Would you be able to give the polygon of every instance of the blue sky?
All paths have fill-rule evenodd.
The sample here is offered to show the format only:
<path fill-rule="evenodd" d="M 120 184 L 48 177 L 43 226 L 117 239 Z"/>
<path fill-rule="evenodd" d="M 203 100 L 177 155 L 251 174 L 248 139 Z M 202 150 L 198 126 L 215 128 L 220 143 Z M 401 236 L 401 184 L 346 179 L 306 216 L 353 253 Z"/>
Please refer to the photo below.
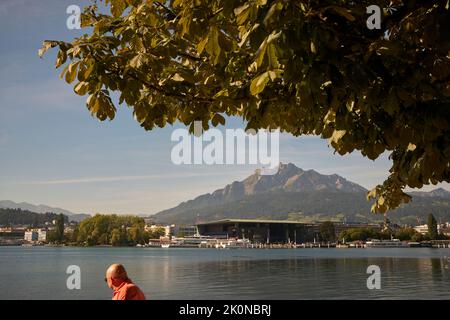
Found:
<path fill-rule="evenodd" d="M 89 1 L 63 0 L 1 0 L 0 8 L 0 200 L 23 201 L 62 207 L 71 211 L 87 213 L 152 214 L 204 193 L 213 191 L 235 180 L 240 180 L 251 174 L 255 167 L 247 165 L 181 166 L 174 165 L 170 158 L 171 149 L 176 144 L 170 140 L 173 127 L 146 132 L 135 122 L 129 107 L 120 106 L 115 120 L 111 122 L 101 122 L 91 117 L 85 106 L 85 98 L 74 94 L 71 87 L 58 78 L 60 72 L 53 67 L 55 54 L 51 51 L 41 60 L 36 53 L 45 39 L 69 40 L 80 35 L 82 31 L 66 29 L 66 9 L 70 4 L 85 5 Z M 325 174 L 336 173 L 367 188 L 382 182 L 387 175 L 390 164 L 386 155 L 374 162 L 355 153 L 343 157 L 334 154 L 325 141 L 315 137 L 296 138 L 289 135 L 283 135 L 280 144 L 280 161 L 291 162 L 304 169 L 313 169 Z M 231 119 L 226 127 L 245 127 L 240 119 Z"/>

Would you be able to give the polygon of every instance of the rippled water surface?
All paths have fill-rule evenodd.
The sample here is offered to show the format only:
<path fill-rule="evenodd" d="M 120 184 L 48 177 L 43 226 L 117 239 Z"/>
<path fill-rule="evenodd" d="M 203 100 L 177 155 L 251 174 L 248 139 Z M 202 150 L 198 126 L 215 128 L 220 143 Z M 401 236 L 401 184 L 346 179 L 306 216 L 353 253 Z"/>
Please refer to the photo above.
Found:
<path fill-rule="evenodd" d="M 0 299 L 110 299 L 111 293 L 104 283 L 104 271 L 111 263 L 118 262 L 124 264 L 130 276 L 151 299 L 404 299 L 450 299 L 450 249 L 414 248 L 386 249 L 245 249 L 222 250 L 212 249 L 103 248 L 0 247 Z M 69 265 L 78 265 L 81 270 L 81 290 L 68 290 L 66 286 L 67 275 L 66 270 Z M 381 271 L 381 290 L 367 290 L 368 265 L 378 265 Z"/>

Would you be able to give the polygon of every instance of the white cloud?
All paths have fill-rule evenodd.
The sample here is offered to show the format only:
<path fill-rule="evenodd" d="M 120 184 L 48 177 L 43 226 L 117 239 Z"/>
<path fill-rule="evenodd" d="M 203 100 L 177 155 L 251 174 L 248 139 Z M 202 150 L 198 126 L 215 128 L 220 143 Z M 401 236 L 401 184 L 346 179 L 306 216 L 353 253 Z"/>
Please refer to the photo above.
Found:
<path fill-rule="evenodd" d="M 232 172 L 228 171 L 215 171 L 213 172 L 175 172 L 168 174 L 139 175 L 119 176 L 78 178 L 46 180 L 23 182 L 19 184 L 36 185 L 57 185 L 80 184 L 91 183 L 114 182 L 134 181 L 172 178 L 179 179 L 201 177 L 225 176 L 229 176 L 233 173 L 238 174 L 242 172 L 236 171 Z"/>
<path fill-rule="evenodd" d="M 0 95 L 2 98 L 2 104 L 0 105 L 0 109 L 3 111 L 14 109 L 19 109 L 24 111 L 29 110 L 37 110 L 74 109 L 74 107 L 79 107 L 84 106 L 84 101 L 85 97 L 78 97 L 73 91 L 72 87 L 66 84 L 61 79 L 54 79 L 47 81 L 42 81 L 35 83 L 24 83 L 8 86 L 4 86 L 0 88 Z"/>

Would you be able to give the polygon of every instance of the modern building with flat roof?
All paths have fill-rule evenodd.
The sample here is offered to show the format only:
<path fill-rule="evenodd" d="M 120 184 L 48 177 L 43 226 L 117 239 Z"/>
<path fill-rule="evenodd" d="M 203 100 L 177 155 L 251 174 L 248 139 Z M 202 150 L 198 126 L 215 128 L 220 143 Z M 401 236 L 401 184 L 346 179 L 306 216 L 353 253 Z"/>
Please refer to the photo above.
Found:
<path fill-rule="evenodd" d="M 254 243 L 300 243 L 314 241 L 318 233 L 318 224 L 303 223 L 298 221 L 278 220 L 243 219 L 224 219 L 220 220 L 207 222 L 197 224 L 197 228 L 200 235 L 217 237 L 218 238 L 231 238 L 248 239 Z"/>

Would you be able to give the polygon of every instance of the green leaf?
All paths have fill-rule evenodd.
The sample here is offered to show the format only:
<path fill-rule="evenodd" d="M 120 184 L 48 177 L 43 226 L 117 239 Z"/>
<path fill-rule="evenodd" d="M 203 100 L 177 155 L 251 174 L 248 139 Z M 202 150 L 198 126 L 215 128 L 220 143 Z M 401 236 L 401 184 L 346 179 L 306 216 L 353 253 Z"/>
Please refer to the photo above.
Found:
<path fill-rule="evenodd" d="M 283 74 L 283 70 L 281 69 L 277 69 L 273 70 L 269 70 L 268 73 L 269 77 L 271 81 L 275 81 L 277 78 L 281 78 L 282 74 Z"/>
<path fill-rule="evenodd" d="M 251 28 L 242 35 L 241 40 L 238 45 L 240 47 L 241 47 L 246 43 L 248 38 L 253 31 L 257 29 L 260 25 L 257 23 L 253 25 L 252 28 Z"/>
<path fill-rule="evenodd" d="M 253 79 L 250 86 L 250 90 L 251 94 L 255 96 L 262 92 L 264 89 L 269 80 L 269 72 L 265 72 L 261 74 Z"/>
<path fill-rule="evenodd" d="M 111 0 L 111 12 L 114 17 L 120 17 L 125 9 L 126 9 L 127 5 L 125 1 L 126 0 Z"/>
<path fill-rule="evenodd" d="M 95 60 L 93 59 L 88 59 L 85 64 L 86 67 L 84 71 L 82 76 L 84 80 L 87 80 L 94 70 L 95 66 Z"/>
<path fill-rule="evenodd" d="M 206 45 L 208 43 L 209 37 L 207 34 L 202 40 L 201 39 L 197 46 L 197 53 L 199 56 L 203 52 Z"/>
<path fill-rule="evenodd" d="M 234 9 L 234 14 L 237 16 L 241 14 L 246 10 L 249 8 L 249 4 L 247 1 L 245 4 L 241 6 Z"/>
<path fill-rule="evenodd" d="M 65 74 L 65 78 L 66 82 L 70 84 L 71 83 L 76 79 L 77 73 L 77 69 L 79 62 L 76 62 L 69 64 L 67 71 Z"/>
<path fill-rule="evenodd" d="M 92 114 L 94 113 L 93 109 L 97 102 L 97 94 L 93 93 L 95 94 L 91 94 L 87 99 L 86 103 L 87 107 L 91 112 Z"/>
<path fill-rule="evenodd" d="M 69 64 L 65 66 L 60 75 L 60 79 L 64 79 L 63 78 L 69 67 Z"/>
<path fill-rule="evenodd" d="M 56 68 L 58 68 L 62 65 L 67 61 L 67 56 L 66 52 L 60 49 L 57 56 L 56 65 L 55 63 Z"/>
<path fill-rule="evenodd" d="M 179 73 L 176 73 L 171 79 L 178 82 L 181 82 L 185 80 Z"/>
<path fill-rule="evenodd" d="M 250 65 L 249 70 L 250 71 L 255 71 L 263 64 L 264 58 L 266 55 L 268 46 L 277 40 L 281 35 L 281 31 L 277 32 L 273 31 L 260 45 L 255 55 L 256 56 L 254 62 Z M 272 63 L 274 63 L 277 67 L 273 66 L 274 68 L 278 68 L 278 62 L 279 61 L 275 61 L 276 57 L 275 46 L 273 46 L 272 51 L 269 56 L 269 59 L 272 58 Z"/>
<path fill-rule="evenodd" d="M 330 138 L 330 142 L 333 143 L 338 144 L 339 142 L 347 132 L 346 130 L 335 130 L 333 133 L 332 137 Z"/>
<path fill-rule="evenodd" d="M 407 149 L 407 151 L 414 151 L 417 147 L 415 144 L 411 143 L 409 143 Z"/>
<path fill-rule="evenodd" d="M 85 82 L 79 82 L 74 88 L 75 93 L 76 93 L 81 96 L 86 94 L 89 87 L 89 83 Z"/>
<path fill-rule="evenodd" d="M 212 123 L 215 127 L 219 124 L 224 125 L 225 123 L 225 119 L 222 115 L 218 114 L 215 114 L 212 119 Z"/>
<path fill-rule="evenodd" d="M 247 20 L 251 11 L 251 7 L 250 7 L 249 3 L 245 3 L 245 4 L 235 9 L 234 8 L 234 13 L 236 16 L 236 21 L 238 25 L 243 25 Z"/>
<path fill-rule="evenodd" d="M 316 54 L 317 52 L 316 47 L 313 41 L 311 41 L 310 44 L 310 49 L 311 53 Z"/>
<path fill-rule="evenodd" d="M 206 45 L 206 50 L 209 55 L 210 55 L 212 64 L 214 65 L 218 64 L 221 51 L 221 49 L 219 43 L 219 33 L 218 28 L 214 26 L 210 28 L 210 32 L 208 37 L 208 41 Z"/>
<path fill-rule="evenodd" d="M 129 65 L 130 67 L 135 68 L 137 69 L 142 67 L 145 64 L 147 60 L 144 54 L 140 53 L 138 54 L 130 60 Z"/>
<path fill-rule="evenodd" d="M 283 8 L 283 3 L 279 1 L 274 2 L 271 7 L 267 13 L 263 21 L 265 27 L 268 27 L 271 23 L 276 22 L 276 19 L 280 18 L 274 14 L 284 9 Z"/>
<path fill-rule="evenodd" d="M 52 48 L 58 45 L 59 44 L 55 41 L 44 41 L 43 44 L 42 48 L 38 50 L 39 57 L 42 58 L 44 54 L 48 51 L 48 49 Z"/>
<path fill-rule="evenodd" d="M 273 69 L 277 69 L 280 67 L 277 54 L 276 47 L 275 45 L 271 43 L 271 44 L 268 45 L 267 52 L 269 67 Z"/>

